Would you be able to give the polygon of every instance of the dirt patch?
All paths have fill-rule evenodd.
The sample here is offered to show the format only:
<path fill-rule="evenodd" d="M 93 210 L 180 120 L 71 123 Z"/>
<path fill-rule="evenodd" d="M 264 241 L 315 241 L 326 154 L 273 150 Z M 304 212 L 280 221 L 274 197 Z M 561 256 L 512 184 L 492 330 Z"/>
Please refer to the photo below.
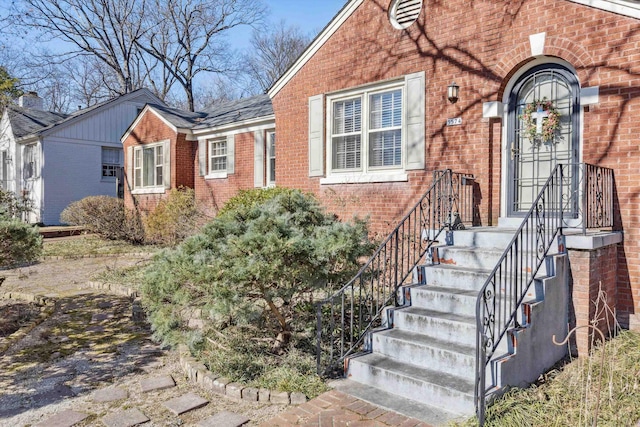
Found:
<path fill-rule="evenodd" d="M 34 303 L 28 303 L 11 300 L 0 300 L 0 338 L 5 338 L 17 331 L 22 327 L 27 325 L 39 317 L 41 311 L 41 307 Z"/>

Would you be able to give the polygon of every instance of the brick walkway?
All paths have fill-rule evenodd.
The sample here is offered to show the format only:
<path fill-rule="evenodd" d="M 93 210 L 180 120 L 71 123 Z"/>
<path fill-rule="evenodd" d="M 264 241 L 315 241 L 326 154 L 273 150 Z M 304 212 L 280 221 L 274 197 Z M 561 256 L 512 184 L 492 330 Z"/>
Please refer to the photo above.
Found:
<path fill-rule="evenodd" d="M 326 393 L 299 406 L 286 410 L 267 422 L 263 423 L 260 427 L 282 427 L 295 426 L 318 427 L 335 427 L 339 426 L 358 427 L 379 427 L 390 426 L 413 427 L 433 427 L 423 422 L 386 410 L 335 390 Z"/>

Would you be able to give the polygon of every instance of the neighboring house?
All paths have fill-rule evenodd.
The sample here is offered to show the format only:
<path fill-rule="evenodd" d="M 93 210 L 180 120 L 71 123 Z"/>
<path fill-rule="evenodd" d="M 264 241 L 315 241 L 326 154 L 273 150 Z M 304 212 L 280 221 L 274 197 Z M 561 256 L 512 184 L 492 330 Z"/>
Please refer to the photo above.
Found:
<path fill-rule="evenodd" d="M 261 95 L 240 100 L 221 103 L 206 111 L 193 113 L 150 104 L 143 109 L 121 139 L 126 154 L 125 167 L 126 174 L 125 203 L 130 207 L 135 206 L 144 212 L 150 212 L 171 190 L 183 187 L 194 189 L 198 200 L 213 214 L 240 189 L 261 188 L 275 185 L 275 127 L 271 102 L 268 96 Z"/>
<path fill-rule="evenodd" d="M 26 220 L 31 223 L 50 225 L 60 224 L 60 214 L 70 203 L 92 195 L 117 196 L 116 180 L 123 163 L 122 145 L 119 138 L 146 103 L 163 103 L 147 89 L 141 89 L 68 115 L 43 111 L 43 101 L 34 93 L 25 94 L 16 105 L 10 104 L 4 111 L 0 125 L 0 173 L 4 188 L 12 191 L 28 202 L 31 211 Z"/>
<path fill-rule="evenodd" d="M 640 155 L 638 151 L 640 88 L 638 47 L 640 43 L 640 2 L 623 0 L 546 0 L 492 1 L 350 0 L 270 90 L 278 135 L 276 185 L 312 191 L 342 218 L 369 216 L 374 232 L 389 233 L 430 187 L 434 171 L 448 169 L 473 175 L 474 190 L 473 225 L 492 226 L 489 236 L 452 233 L 447 243 L 465 242 L 466 248 L 450 246 L 433 253 L 429 261 L 465 270 L 437 285 L 445 267 L 426 268 L 426 282 L 435 289 L 412 290 L 412 302 L 428 305 L 395 312 L 395 321 L 406 330 L 362 336 L 374 355 L 352 359 L 344 339 L 357 341 L 358 336 L 336 336 L 334 354 L 345 359 L 348 377 L 398 394 L 466 414 L 473 413 L 474 385 L 483 384 L 479 397 L 506 386 L 529 382 L 565 354 L 551 343 L 553 334 L 565 338 L 569 326 L 585 326 L 601 314 L 594 305 L 600 288 L 607 293 L 605 303 L 623 327 L 640 329 L 640 215 L 638 207 Z M 507 312 L 507 333 L 489 336 L 482 330 L 477 342 L 504 347 L 503 357 L 476 371 L 475 361 L 485 350 L 476 347 L 475 299 L 484 283 L 494 288 L 479 295 L 478 307 L 490 312 L 476 321 L 486 329 L 499 321 L 498 299 L 509 299 L 514 281 L 496 282 L 489 273 L 510 274 L 517 264 L 528 274 L 537 264 L 518 264 L 525 255 L 533 258 L 561 205 L 564 213 L 562 225 L 579 227 L 565 232 L 582 234 L 581 227 L 604 226 L 605 231 L 567 237 L 556 249 L 569 254 L 546 259 L 547 279 L 539 276 L 535 290 L 521 295 L 525 304 Z M 429 234 L 419 231 L 442 217 L 438 214 L 406 220 L 390 239 L 398 246 L 381 251 L 371 281 L 384 277 L 387 264 L 396 269 L 390 280 L 399 280 L 413 264 L 393 264 L 404 255 L 393 252 L 422 243 L 430 244 Z M 518 263 L 499 267 L 499 256 L 531 209 L 538 226 L 532 226 L 532 249 L 514 251 Z M 551 206 L 549 197 L 533 202 L 557 165 L 580 164 L 549 184 L 572 196 Z M 331 310 L 343 310 L 344 329 L 350 331 L 349 303 L 337 297 Z M 581 328 L 576 343 L 581 355 L 587 351 L 590 334 Z M 455 377 L 457 386 L 439 383 L 442 371 Z M 347 294 L 375 299 L 377 288 Z M 418 209 L 423 209 L 450 199 L 424 199 Z M 466 284 L 468 274 L 479 278 L 468 290 L 453 289 Z M 594 198 L 583 190 L 583 183 L 594 183 Z M 545 130 L 555 135 L 550 141 L 539 138 Z M 457 313 L 461 299 L 470 299 L 463 311 Z M 411 227 L 418 233 L 400 239 Z"/>

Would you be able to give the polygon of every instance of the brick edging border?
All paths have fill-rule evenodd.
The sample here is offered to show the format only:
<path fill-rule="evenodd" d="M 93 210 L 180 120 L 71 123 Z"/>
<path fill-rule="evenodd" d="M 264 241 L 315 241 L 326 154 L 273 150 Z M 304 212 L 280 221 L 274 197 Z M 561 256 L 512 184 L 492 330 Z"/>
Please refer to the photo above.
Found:
<path fill-rule="evenodd" d="M 40 259 L 41 261 L 50 260 L 63 260 L 72 259 L 95 258 L 114 258 L 137 257 L 143 258 L 146 257 L 151 257 L 155 254 L 151 252 L 125 252 L 127 253 L 103 254 L 93 254 L 71 255 L 53 255 L 41 256 Z"/>
<path fill-rule="evenodd" d="M 225 377 L 210 372 L 204 364 L 200 362 L 190 355 L 184 345 L 180 345 L 178 349 L 180 357 L 180 363 L 185 375 L 188 379 L 201 385 L 212 392 L 233 398 L 251 402 L 255 402 L 286 405 L 298 405 L 307 402 L 307 398 L 303 393 L 297 392 L 281 392 L 260 388 L 248 387 L 236 382 L 232 382 Z"/>
<path fill-rule="evenodd" d="M 210 372 L 205 365 L 191 356 L 187 348 L 183 345 L 178 347 L 180 364 L 186 377 L 193 382 L 197 383 L 215 393 L 246 401 L 286 405 L 298 405 L 304 403 L 309 399 L 301 392 L 280 392 L 267 389 L 248 387 L 236 382 L 232 382 L 223 376 Z M 89 281 L 88 286 L 94 289 L 106 290 L 118 295 L 132 297 L 133 307 L 132 319 L 141 320 L 144 316 L 138 291 L 123 285 L 103 282 Z"/>

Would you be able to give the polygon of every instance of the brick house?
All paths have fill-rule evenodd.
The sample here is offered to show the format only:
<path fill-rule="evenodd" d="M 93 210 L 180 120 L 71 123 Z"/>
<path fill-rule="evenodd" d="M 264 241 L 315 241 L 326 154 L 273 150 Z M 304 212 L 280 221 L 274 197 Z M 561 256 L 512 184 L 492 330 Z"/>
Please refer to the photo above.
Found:
<path fill-rule="evenodd" d="M 368 215 L 373 233 L 384 236 L 393 231 L 358 276 L 340 292 L 322 302 L 321 313 L 343 314 L 320 320 L 318 370 L 344 364 L 350 392 L 374 388 L 387 408 L 395 395 L 416 401 L 436 417 L 412 414 L 433 423 L 476 411 L 482 417 L 485 399 L 509 386 L 530 383 L 568 352 L 552 343 L 579 327 L 571 339 L 572 350 L 585 355 L 595 335 L 586 327 L 594 322 L 606 334 L 615 320 L 624 328 L 640 329 L 640 214 L 636 208 L 640 185 L 634 172 L 640 165 L 636 141 L 640 126 L 635 113 L 639 97 L 640 4 L 629 0 L 522 0 L 516 1 L 350 0 L 265 95 L 220 105 L 208 112 L 188 113 L 148 104 L 122 139 L 129 186 L 125 200 L 147 211 L 173 188 L 189 186 L 213 211 L 239 189 L 275 185 L 312 192 L 343 219 Z M 388 328 L 380 332 L 370 329 L 381 324 Z"/>
<path fill-rule="evenodd" d="M 530 382 L 567 352 L 553 350 L 552 333 L 563 339 L 572 327 L 585 327 L 598 316 L 600 328 L 614 316 L 597 311 L 607 306 L 623 328 L 640 329 L 640 225 L 637 139 L 640 128 L 636 108 L 640 106 L 640 31 L 640 4 L 626 0 L 522 0 L 516 1 L 350 0 L 270 90 L 278 137 L 276 178 L 278 185 L 311 191 L 343 219 L 369 215 L 373 230 L 384 235 L 400 224 L 388 241 L 405 232 L 406 212 L 435 203 L 432 198 L 420 199 L 434 181 L 433 171 L 450 170 L 466 174 L 463 181 L 473 183 L 473 206 L 466 233 L 451 231 L 446 240 L 455 244 L 429 248 L 426 275 L 428 298 L 412 288 L 410 301 L 442 304 L 395 311 L 394 327 L 399 335 L 415 334 L 423 353 L 415 354 L 404 348 L 409 345 L 391 332 L 356 335 L 355 340 L 373 353 L 355 359 L 343 335 L 333 336 L 334 354 L 346 364 L 347 377 L 413 400 L 419 395 L 442 409 L 451 404 L 445 396 L 456 395 L 454 413 L 469 414 L 484 405 L 484 398 L 508 385 Z M 534 241 L 533 251 L 518 245 L 516 252 L 532 252 L 532 264 L 517 264 L 534 276 L 517 286 L 516 308 L 508 312 L 504 328 L 492 332 L 497 300 L 515 292 L 501 275 L 516 270 L 513 265 L 501 267 L 504 258 L 490 256 L 505 249 L 521 224 Z M 437 283 L 445 265 L 465 267 L 483 278 L 467 289 L 451 291 L 453 283 Z M 441 310 L 461 316 L 456 327 L 434 338 L 409 326 L 453 323 Z M 456 347 L 454 367 L 434 356 L 415 366 L 420 354 L 444 352 Z M 442 383 L 425 366 L 458 377 L 462 391 Z M 592 335 L 584 328 L 577 331 L 574 346 L 584 355 Z M 456 313 L 457 305 L 445 310 L 444 300 L 457 303 L 470 292 L 469 312 Z M 535 261 L 541 234 L 560 229 L 560 240 L 555 233 Z M 338 296 L 326 303 L 344 313 L 350 311 Z M 404 237 L 404 243 L 435 240 L 423 229 L 421 237 Z M 383 266 L 398 253 L 400 243 L 384 252 Z M 433 227 L 439 218 L 427 224 L 423 214 L 416 229 Z M 486 369 L 475 369 L 475 360 L 487 355 Z M 388 271 L 380 266 L 370 280 L 375 282 Z M 472 224 L 491 234 L 487 236 L 468 228 Z M 548 221 L 556 216 L 561 220 L 552 227 Z M 405 349 L 406 361 L 394 349 Z M 559 188 L 536 199 L 539 192 Z M 595 189 L 595 199 L 590 199 L 591 184 Z M 605 295 L 596 307 L 600 289 Z M 409 380 L 402 372 L 414 372 Z"/>
<path fill-rule="evenodd" d="M 240 189 L 259 188 L 275 185 L 275 124 L 270 99 L 266 94 L 240 100 L 222 103 L 207 111 L 193 113 L 152 104 L 146 105 L 121 139 L 126 154 L 125 167 L 127 179 L 125 187 L 125 204 L 130 207 L 136 206 L 143 212 L 149 212 L 172 190 L 181 187 L 194 188 L 198 201 L 213 214 Z"/>

